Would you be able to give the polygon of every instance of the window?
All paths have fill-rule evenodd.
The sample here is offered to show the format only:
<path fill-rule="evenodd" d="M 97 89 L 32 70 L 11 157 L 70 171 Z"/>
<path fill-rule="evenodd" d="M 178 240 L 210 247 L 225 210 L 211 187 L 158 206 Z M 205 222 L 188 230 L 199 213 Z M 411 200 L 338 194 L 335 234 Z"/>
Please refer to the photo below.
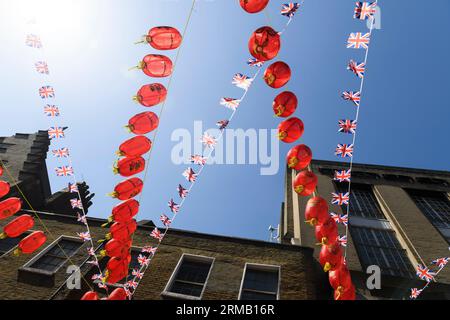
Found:
<path fill-rule="evenodd" d="M 0 257 L 6 254 L 16 247 L 21 240 L 22 239 L 28 235 L 30 233 L 24 233 L 20 236 L 15 238 L 9 238 L 1 239 L 0 242 Z"/>
<path fill-rule="evenodd" d="M 382 212 L 377 200 L 374 194 L 370 185 L 358 184 L 352 183 L 351 188 L 350 201 L 350 205 L 349 209 L 352 216 L 358 216 L 363 218 L 376 219 L 386 219 Z M 345 193 L 348 192 L 348 184 L 339 184 L 337 190 L 339 192 Z M 346 206 L 343 207 L 344 213 L 347 209 Z"/>
<path fill-rule="evenodd" d="M 180 260 L 163 294 L 183 298 L 189 298 L 200 299 L 202 295 L 206 285 L 214 259 L 209 257 L 187 255 L 183 255 Z"/>
<path fill-rule="evenodd" d="M 25 267 L 34 269 L 38 269 L 50 272 L 55 272 L 70 258 L 76 253 L 83 244 L 83 241 L 79 239 L 66 237 L 62 237 L 48 247 L 40 254 L 35 258 L 28 263 Z"/>
<path fill-rule="evenodd" d="M 244 273 L 239 300 L 277 300 L 279 289 L 279 266 L 257 265 L 247 264 Z"/>
<path fill-rule="evenodd" d="M 382 230 L 351 226 L 350 228 L 350 232 L 360 260 L 361 264 L 365 270 L 369 265 L 378 265 L 381 269 L 382 274 L 394 276 L 410 277 L 414 277 L 414 269 L 406 254 L 406 250 L 403 249 L 397 239 L 393 230 Z"/>
<path fill-rule="evenodd" d="M 450 202 L 446 195 L 442 192 L 438 192 L 419 190 L 407 190 L 408 193 L 415 203 L 416 205 L 429 220 L 443 235 L 446 241 L 450 243 Z"/>

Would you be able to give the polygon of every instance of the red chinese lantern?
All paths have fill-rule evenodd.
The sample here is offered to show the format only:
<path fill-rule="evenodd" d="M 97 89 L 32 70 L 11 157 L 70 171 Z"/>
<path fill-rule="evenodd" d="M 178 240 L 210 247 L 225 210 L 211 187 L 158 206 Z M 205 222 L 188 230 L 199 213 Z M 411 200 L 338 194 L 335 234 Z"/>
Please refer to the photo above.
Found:
<path fill-rule="evenodd" d="M 326 221 L 322 223 L 315 226 L 315 232 L 316 240 L 323 245 L 336 243 L 338 236 L 338 230 L 336 222 L 331 218 L 329 217 Z"/>
<path fill-rule="evenodd" d="M 263 10 L 267 5 L 269 1 L 270 0 L 240 0 L 240 6 L 247 12 L 253 14 L 253 13 L 257 13 Z"/>
<path fill-rule="evenodd" d="M 279 124 L 278 129 L 278 138 L 282 141 L 286 143 L 291 143 L 295 141 L 301 137 L 304 131 L 304 126 L 302 121 L 296 117 L 292 117 L 286 120 L 285 120 Z"/>
<path fill-rule="evenodd" d="M 290 149 L 288 153 L 286 158 L 288 166 L 290 169 L 301 170 L 307 167 L 308 166 L 312 159 L 312 152 L 310 148 L 306 145 L 305 144 L 301 144 L 294 147 Z"/>
<path fill-rule="evenodd" d="M 7 218 L 13 215 L 19 211 L 21 209 L 22 203 L 21 199 L 14 197 L 12 197 L 0 202 L 0 220 Z"/>
<path fill-rule="evenodd" d="M 145 42 L 149 43 L 154 49 L 161 50 L 170 50 L 175 49 L 179 47 L 182 41 L 182 37 L 178 30 L 172 27 L 164 26 L 156 27 L 151 28 L 145 38 Z"/>
<path fill-rule="evenodd" d="M 98 294 L 94 291 L 89 291 L 85 293 L 80 300 L 99 300 Z"/>
<path fill-rule="evenodd" d="M 1 198 L 8 194 L 10 190 L 10 184 L 8 182 L 4 181 L 0 181 L 0 198 Z"/>
<path fill-rule="evenodd" d="M 307 223 L 309 223 L 313 226 L 327 222 L 330 218 L 328 211 L 328 205 L 325 199 L 321 197 L 313 197 L 307 201 L 305 212 L 305 218 Z"/>
<path fill-rule="evenodd" d="M 352 286 L 352 282 L 350 273 L 348 269 L 345 264 L 341 264 L 333 270 L 330 271 L 328 275 L 329 277 L 329 281 L 332 288 L 336 290 L 339 288 L 340 292 Z"/>
<path fill-rule="evenodd" d="M 138 213 L 139 209 L 139 203 L 137 200 L 133 199 L 129 199 L 113 207 L 111 217 L 110 219 L 114 220 L 116 222 L 125 222 L 130 220 Z"/>
<path fill-rule="evenodd" d="M 285 85 L 290 79 L 291 75 L 291 71 L 289 66 L 285 63 L 281 61 L 278 61 L 273 63 L 265 70 L 263 78 L 267 85 L 273 88 L 279 88 Z"/>
<path fill-rule="evenodd" d="M 281 117 L 287 117 L 291 115 L 295 112 L 296 109 L 298 104 L 298 100 L 295 94 L 289 91 L 285 91 L 283 92 L 282 92 L 276 96 L 273 102 L 273 110 L 276 116 Z"/>
<path fill-rule="evenodd" d="M 2 165 L 0 165 L 0 176 L 4 175 L 3 174 L 3 172 L 4 170 Z"/>
<path fill-rule="evenodd" d="M 169 76 L 172 72 L 173 66 L 171 59 L 167 56 L 155 54 L 147 54 L 143 59 L 137 67 L 142 70 L 145 74 L 151 77 L 165 77 Z"/>
<path fill-rule="evenodd" d="M 136 157 L 126 157 L 122 159 L 120 159 L 114 167 L 113 170 L 114 174 L 119 174 L 124 177 L 128 177 L 137 174 L 141 172 L 145 169 L 145 159 L 140 156 Z"/>
<path fill-rule="evenodd" d="M 110 230 L 110 232 L 104 237 L 108 240 L 112 239 L 116 239 L 120 241 L 125 241 L 129 240 L 131 236 L 135 231 L 137 227 L 137 225 L 136 220 L 132 219 L 132 220 L 121 222 L 116 222 L 111 225 Z"/>
<path fill-rule="evenodd" d="M 334 292 L 334 299 L 337 300 L 355 300 L 356 298 L 355 288 L 353 285 L 348 288 L 340 288 L 338 287 Z"/>
<path fill-rule="evenodd" d="M 112 291 L 107 300 L 125 300 L 127 299 L 127 295 L 125 290 L 122 288 L 117 288 L 113 291 Z"/>
<path fill-rule="evenodd" d="M 313 172 L 309 171 L 300 171 L 302 172 L 298 173 L 293 182 L 293 187 L 295 192 L 301 196 L 306 196 L 311 195 L 314 191 L 317 185 L 317 177 Z"/>
<path fill-rule="evenodd" d="M 340 245 L 336 243 L 332 243 L 334 244 L 323 245 L 319 254 L 319 261 L 322 266 L 324 271 L 327 272 L 331 270 L 335 270 L 342 262 L 343 264 L 343 259 L 342 252 L 340 248 Z"/>
<path fill-rule="evenodd" d="M 148 133 L 152 131 L 157 128 L 159 124 L 159 118 L 155 113 L 147 111 L 149 112 L 144 112 L 137 114 L 130 119 L 126 127 L 133 133 L 139 135 Z"/>
<path fill-rule="evenodd" d="M 7 237 L 12 238 L 18 237 L 19 236 L 26 231 L 30 229 L 34 226 L 34 218 L 29 215 L 25 214 L 18 217 L 11 221 L 6 225 L 5 225 L 3 229 L 3 233 L 0 234 L 0 239 L 3 239 Z"/>
<path fill-rule="evenodd" d="M 116 256 L 119 257 L 126 257 L 129 253 L 131 246 L 131 240 L 123 241 L 121 241 L 117 239 L 110 239 L 105 245 L 104 250 L 100 250 L 100 255 L 103 257 L 107 255 L 107 256 L 112 257 Z"/>
<path fill-rule="evenodd" d="M 153 84 L 148 84 L 141 87 L 137 93 L 132 99 L 136 101 L 142 105 L 146 107 L 150 107 L 158 104 L 162 102 L 166 99 L 167 94 L 167 90 L 162 84 L 158 83 L 151 83 Z"/>
<path fill-rule="evenodd" d="M 151 148 L 152 144 L 151 140 L 144 136 L 136 136 L 123 142 L 119 147 L 119 151 L 116 153 L 120 156 L 125 156 L 129 157 L 140 156 L 148 152 Z"/>
<path fill-rule="evenodd" d="M 110 195 L 115 198 L 117 198 L 120 200 L 127 200 L 134 197 L 139 194 L 140 194 L 142 190 L 144 185 L 142 180 L 136 177 L 135 177 L 128 179 L 117 184 L 113 191 Z"/>
<path fill-rule="evenodd" d="M 111 257 L 108 262 L 107 265 L 107 270 L 105 273 L 105 281 L 111 283 L 116 283 L 121 280 L 128 275 L 128 266 L 131 259 L 131 255 L 126 257 Z"/>
<path fill-rule="evenodd" d="M 33 253 L 35 251 L 45 243 L 47 239 L 43 231 L 35 231 L 20 241 L 17 248 L 14 252 L 15 255 L 19 255 L 20 253 L 29 254 Z"/>
<path fill-rule="evenodd" d="M 248 47 L 251 55 L 257 59 L 261 61 L 265 61 L 270 60 L 276 57 L 280 49 L 280 36 L 275 30 L 268 26 L 264 26 L 257 29 L 251 36 L 248 43 Z"/>

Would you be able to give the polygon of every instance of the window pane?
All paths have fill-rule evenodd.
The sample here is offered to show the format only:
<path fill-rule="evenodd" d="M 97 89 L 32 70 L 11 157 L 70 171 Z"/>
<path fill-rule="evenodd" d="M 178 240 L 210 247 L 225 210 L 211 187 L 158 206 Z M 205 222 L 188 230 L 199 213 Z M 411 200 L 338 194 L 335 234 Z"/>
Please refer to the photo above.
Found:
<path fill-rule="evenodd" d="M 436 192 L 409 190 L 408 192 L 411 197 L 417 206 L 436 228 L 450 228 L 450 202 L 444 193 Z"/>
<path fill-rule="evenodd" d="M 200 297 L 203 287 L 203 285 L 199 285 L 188 283 L 180 282 L 175 280 L 172 286 L 171 291 L 172 292 L 187 295 L 193 296 Z"/>
<path fill-rule="evenodd" d="M 276 294 L 271 294 L 255 292 L 247 291 L 243 291 L 241 295 L 241 300 L 276 300 Z"/>
<path fill-rule="evenodd" d="M 278 271 L 268 271 L 252 269 L 248 267 L 245 273 L 245 277 L 243 286 L 243 290 L 246 289 L 276 293 L 278 290 Z"/>
<path fill-rule="evenodd" d="M 31 268 L 40 269 L 52 272 L 55 271 L 66 262 L 67 258 L 71 258 L 84 243 L 78 241 L 66 239 L 60 239 L 57 243 L 44 254 L 38 258 L 35 262 L 30 265 Z"/>
<path fill-rule="evenodd" d="M 176 279 L 186 281 L 200 283 L 205 283 L 211 264 L 209 263 L 188 261 L 184 260 L 178 272 Z"/>
<path fill-rule="evenodd" d="M 349 209 L 352 216 L 357 216 L 365 218 L 380 219 L 386 219 L 373 193 L 372 188 L 368 185 L 360 184 L 356 184 L 352 183 L 351 188 Z M 344 193 L 348 192 L 348 184 L 339 184 L 336 191 Z M 344 213 L 347 209 L 346 206 L 343 206 Z"/>
<path fill-rule="evenodd" d="M 396 237 L 394 232 L 390 230 L 379 230 L 360 227 L 350 226 L 350 232 L 356 248 L 361 263 L 364 268 L 366 268 L 371 265 L 377 265 L 381 268 L 381 272 L 387 275 L 409 277 L 414 277 L 414 270 L 406 254 L 406 251 L 401 246 Z"/>

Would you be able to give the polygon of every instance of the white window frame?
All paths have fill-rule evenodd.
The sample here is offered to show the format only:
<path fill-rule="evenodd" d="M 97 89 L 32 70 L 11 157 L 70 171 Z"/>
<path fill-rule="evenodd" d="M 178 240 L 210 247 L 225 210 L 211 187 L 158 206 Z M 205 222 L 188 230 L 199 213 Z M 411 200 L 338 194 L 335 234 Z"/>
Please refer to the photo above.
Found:
<path fill-rule="evenodd" d="M 53 271 L 49 271 L 37 268 L 29 267 L 44 255 L 52 248 L 57 245 L 59 241 L 63 239 L 72 240 L 81 243 L 81 245 L 77 251 L 78 252 L 84 244 L 84 241 L 80 238 L 63 235 L 61 235 L 35 256 L 23 265 L 21 269 L 26 269 L 27 271 L 44 274 L 49 275 L 53 275 L 57 273 L 66 263 L 72 257 L 66 258 L 66 262 L 65 262 L 55 270 Z"/>
<path fill-rule="evenodd" d="M 196 255 L 183 253 L 178 262 L 161 295 L 174 298 L 188 300 L 201 300 L 203 296 L 205 290 L 213 268 L 214 266 L 215 258 L 206 256 Z M 206 262 L 210 263 L 210 267 L 202 289 L 201 293 L 199 297 L 184 294 L 176 293 L 169 291 L 173 284 L 178 274 L 180 268 L 182 264 L 185 259 L 196 262 Z"/>
<path fill-rule="evenodd" d="M 267 271 L 277 271 L 278 273 L 278 282 L 276 296 L 276 300 L 280 300 L 280 296 L 281 274 L 281 267 L 278 265 L 261 264 L 253 263 L 246 263 L 244 267 L 239 291 L 238 300 L 241 300 L 242 292 L 246 273 L 248 268 L 256 270 Z"/>

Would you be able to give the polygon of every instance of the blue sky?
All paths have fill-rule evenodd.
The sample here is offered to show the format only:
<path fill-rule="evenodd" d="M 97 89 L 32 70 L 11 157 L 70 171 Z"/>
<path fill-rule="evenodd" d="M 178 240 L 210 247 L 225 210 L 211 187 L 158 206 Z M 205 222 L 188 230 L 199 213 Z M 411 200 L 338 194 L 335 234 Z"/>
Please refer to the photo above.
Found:
<path fill-rule="evenodd" d="M 147 110 L 130 100 L 140 86 L 155 81 L 139 72 L 128 72 L 145 54 L 158 52 L 147 45 L 133 45 L 150 27 L 168 24 L 182 30 L 191 4 L 189 0 L 157 1 L 65 1 L 63 5 L 50 1 L 41 14 L 42 37 L 51 74 L 48 79 L 34 72 L 33 63 L 40 58 L 39 52 L 23 45 L 26 29 L 24 17 L 31 13 L 9 1 L 0 1 L 1 49 L 3 99 L 1 137 L 20 132 L 26 133 L 48 128 L 51 124 L 41 111 L 44 103 L 37 95 L 37 87 L 46 84 L 54 85 L 57 97 L 54 101 L 62 109 L 65 125 L 69 126 L 65 143 L 70 149 L 77 176 L 85 179 L 96 194 L 89 215 L 107 217 L 116 201 L 105 196 L 122 179 L 112 174 L 114 153 L 121 142 L 131 137 L 123 127 L 132 115 Z M 450 27 L 450 2 L 443 0 L 412 5 L 409 0 L 379 1 L 382 10 L 381 29 L 374 31 L 369 55 L 354 162 L 445 170 L 450 170 L 448 145 L 450 112 L 448 83 L 450 38 L 445 33 Z M 205 128 L 213 128 L 216 121 L 226 118 L 230 113 L 218 103 L 222 96 L 238 97 L 243 91 L 231 85 L 231 78 L 236 71 L 251 75 L 254 70 L 244 64 L 248 57 L 247 42 L 251 33 L 269 20 L 274 28 L 281 29 L 287 19 L 279 15 L 280 1 L 271 1 L 268 10 L 269 19 L 264 13 L 250 15 L 244 12 L 235 1 L 211 1 L 199 0 L 195 7 L 174 75 L 151 160 L 138 218 L 157 220 L 171 197 L 176 197 L 176 186 L 185 179 L 180 175 L 186 166 L 173 164 L 170 155 L 175 143 L 170 138 L 175 129 L 185 128 L 192 132 L 194 121 L 201 120 Z M 348 59 L 362 60 L 364 51 L 344 48 L 349 32 L 367 31 L 365 23 L 352 19 L 354 0 L 306 1 L 302 12 L 298 14 L 282 37 L 282 49 L 277 59 L 288 63 L 294 72 L 287 88 L 296 93 L 300 101 L 296 114 L 305 123 L 305 133 L 299 142 L 309 145 L 317 159 L 335 160 L 333 153 L 336 143 L 350 143 L 349 137 L 336 133 L 338 119 L 354 117 L 354 107 L 338 97 L 342 90 L 358 90 L 359 81 L 345 69 Z M 173 227 L 204 232 L 266 240 L 268 224 L 278 224 L 284 193 L 284 166 L 274 176 L 260 176 L 260 165 L 214 165 L 206 167 Z M 271 102 L 279 91 L 267 87 L 260 78 L 256 80 L 230 127 L 246 129 L 274 129 L 281 120 L 273 117 Z M 59 190 L 66 182 L 54 177 L 54 167 L 60 163 L 48 158 L 53 192 Z M 287 151 L 293 145 L 280 145 L 280 163 Z M 175 52 L 163 52 L 174 59 Z M 159 112 L 160 105 L 149 110 Z"/>

